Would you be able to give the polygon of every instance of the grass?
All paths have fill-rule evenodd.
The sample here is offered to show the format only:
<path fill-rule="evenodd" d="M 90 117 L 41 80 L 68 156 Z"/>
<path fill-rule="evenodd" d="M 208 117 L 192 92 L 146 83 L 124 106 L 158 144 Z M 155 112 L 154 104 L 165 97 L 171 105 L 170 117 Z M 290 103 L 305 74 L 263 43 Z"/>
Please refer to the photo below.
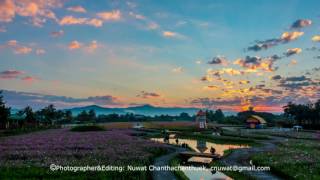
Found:
<path fill-rule="evenodd" d="M 76 126 L 70 129 L 72 131 L 76 132 L 80 132 L 95 131 L 104 131 L 105 129 L 104 127 L 95 125 L 79 125 L 81 126 Z"/>
<path fill-rule="evenodd" d="M 236 171 L 223 171 L 221 172 L 228 176 L 234 179 L 239 180 L 254 180 L 255 178 L 244 173 Z M 223 164 L 219 161 L 215 161 L 210 164 L 211 167 L 216 166 L 224 166 L 224 164 Z"/>
<path fill-rule="evenodd" d="M 150 172 L 140 171 L 135 171 L 111 172 L 112 171 L 104 172 L 70 172 L 52 171 L 51 172 L 49 168 L 39 167 L 4 167 L 0 168 L 0 179 L 6 180 L 8 179 L 12 180 L 29 179 L 51 179 L 73 180 L 101 179 L 116 179 L 122 177 L 127 179 L 146 180 L 150 179 L 151 178 L 151 174 Z"/>
<path fill-rule="evenodd" d="M 178 156 L 176 156 L 170 160 L 169 165 L 175 167 L 180 165 L 181 164 L 181 160 L 182 159 L 178 158 Z M 180 180 L 189 180 L 189 179 L 183 172 L 179 170 L 180 171 L 174 171 L 175 176 Z"/>
<path fill-rule="evenodd" d="M 286 142 L 280 144 L 278 149 L 276 151 L 268 152 L 257 154 L 252 156 L 252 160 L 253 160 L 255 164 L 266 166 L 270 166 L 272 172 L 283 178 L 288 179 L 311 179 L 309 180 L 316 179 L 320 179 L 320 146 L 319 142 L 307 140 L 295 140 L 291 139 Z"/>
<path fill-rule="evenodd" d="M 9 136 L 19 135 L 33 132 L 45 130 L 52 128 L 53 127 L 26 127 L 26 128 L 10 129 L 5 130 L 0 132 L 0 137 L 4 137 Z"/>
<path fill-rule="evenodd" d="M 225 136 L 235 137 L 244 138 L 250 139 L 261 140 L 269 140 L 270 138 L 266 135 L 260 135 L 248 133 L 241 132 L 243 133 L 239 134 L 239 132 L 225 131 L 223 131 L 222 135 Z"/>

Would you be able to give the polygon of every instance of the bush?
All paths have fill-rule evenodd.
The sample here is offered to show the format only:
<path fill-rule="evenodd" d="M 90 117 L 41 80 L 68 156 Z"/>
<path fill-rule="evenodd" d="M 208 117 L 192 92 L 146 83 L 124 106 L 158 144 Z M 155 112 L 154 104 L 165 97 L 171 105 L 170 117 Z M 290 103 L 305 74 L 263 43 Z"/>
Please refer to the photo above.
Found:
<path fill-rule="evenodd" d="M 72 128 L 71 131 L 79 132 L 94 131 L 105 131 L 105 128 L 100 126 L 94 125 L 80 125 L 82 126 L 77 126 Z"/>

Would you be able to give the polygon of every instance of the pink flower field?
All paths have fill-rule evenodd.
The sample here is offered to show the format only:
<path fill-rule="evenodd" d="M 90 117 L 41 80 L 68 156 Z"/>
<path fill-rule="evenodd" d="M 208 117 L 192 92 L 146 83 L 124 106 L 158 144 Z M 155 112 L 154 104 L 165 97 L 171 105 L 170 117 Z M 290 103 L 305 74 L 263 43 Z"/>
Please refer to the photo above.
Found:
<path fill-rule="evenodd" d="M 52 129 L 45 131 L 37 132 L 23 135 L 0 138 L 0 162 L 1 166 L 9 167 L 16 166 L 29 166 L 48 167 L 51 163 L 62 165 L 111 165 L 144 164 L 150 163 L 155 154 L 160 152 L 164 152 L 167 146 L 155 143 L 151 141 L 130 135 L 134 132 L 130 130 L 115 130 L 88 132 L 72 132 L 67 129 Z"/>

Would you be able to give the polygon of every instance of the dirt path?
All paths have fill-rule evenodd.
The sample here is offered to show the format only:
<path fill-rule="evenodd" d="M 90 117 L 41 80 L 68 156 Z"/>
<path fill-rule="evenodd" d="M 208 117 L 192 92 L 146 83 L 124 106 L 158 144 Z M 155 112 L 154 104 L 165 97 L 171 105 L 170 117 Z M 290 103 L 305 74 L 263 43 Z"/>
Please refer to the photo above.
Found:
<path fill-rule="evenodd" d="M 175 151 L 169 154 L 162 156 L 159 157 L 155 159 L 154 166 L 164 166 L 169 165 L 169 161 L 180 152 L 187 150 L 183 148 L 179 148 L 175 147 Z M 172 171 L 153 171 L 152 175 L 153 179 L 154 180 L 164 180 L 162 179 L 171 180 L 175 180 L 177 179 Z"/>
<path fill-rule="evenodd" d="M 263 152 L 275 150 L 277 147 L 275 143 L 284 141 L 285 139 L 286 138 L 272 137 L 273 138 L 272 140 L 264 141 L 258 141 L 263 145 L 260 147 L 256 147 L 241 149 L 234 150 L 230 155 L 222 159 L 221 162 L 226 165 L 250 166 L 250 158 L 253 154 Z M 270 172 L 268 171 L 259 171 L 261 172 L 255 171 L 242 171 L 245 173 L 255 178 L 261 180 L 276 180 L 281 179 Z"/>

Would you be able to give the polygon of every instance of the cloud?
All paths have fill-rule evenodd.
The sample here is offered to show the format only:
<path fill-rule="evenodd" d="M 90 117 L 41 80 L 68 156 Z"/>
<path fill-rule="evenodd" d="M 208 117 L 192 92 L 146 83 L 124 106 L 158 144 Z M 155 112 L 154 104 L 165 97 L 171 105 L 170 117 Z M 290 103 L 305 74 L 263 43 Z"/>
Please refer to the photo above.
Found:
<path fill-rule="evenodd" d="M 22 78 L 21 79 L 21 80 L 27 83 L 31 84 L 35 82 L 39 81 L 39 78 L 38 78 L 31 76 L 26 76 Z"/>
<path fill-rule="evenodd" d="M 244 85 L 245 84 L 249 84 L 251 82 L 248 80 L 240 80 L 239 83 L 240 84 Z"/>
<path fill-rule="evenodd" d="M 7 42 L 5 46 L 8 48 L 11 48 L 15 54 L 28 54 L 32 52 L 32 48 L 27 46 L 23 45 L 16 40 L 11 40 L 7 41 Z"/>
<path fill-rule="evenodd" d="M 69 49 L 71 50 L 78 49 L 82 47 L 82 44 L 79 42 L 75 40 L 71 42 L 70 42 L 68 46 Z"/>
<path fill-rule="evenodd" d="M 274 75 L 276 76 L 272 76 L 271 79 L 274 80 L 278 80 L 282 79 L 281 75 Z"/>
<path fill-rule="evenodd" d="M 162 31 L 162 36 L 166 38 L 173 38 L 182 39 L 186 37 L 176 32 L 168 31 Z"/>
<path fill-rule="evenodd" d="M 58 7 L 62 7 L 62 2 L 59 0 L 50 0 L 46 1 L 42 0 L 1 0 L 0 3 L 0 21 L 5 22 L 12 22 L 15 16 L 18 15 L 24 17 L 30 17 L 31 22 L 35 26 L 41 27 L 48 19 L 57 20 L 55 14 L 52 10 L 53 9 Z"/>
<path fill-rule="evenodd" d="M 40 49 L 36 49 L 36 54 L 39 55 L 45 54 L 47 52 L 43 49 L 39 48 Z"/>
<path fill-rule="evenodd" d="M 15 54 L 30 54 L 28 53 L 32 52 L 32 48 L 24 46 L 19 46 L 15 48 L 14 51 Z"/>
<path fill-rule="evenodd" d="M 290 50 L 289 48 L 285 54 L 285 56 L 289 57 L 290 56 L 301 53 L 302 51 L 302 49 L 300 48 L 291 48 Z"/>
<path fill-rule="evenodd" d="M 153 22 L 149 22 L 147 26 L 147 29 L 152 30 L 158 29 L 159 27 L 159 25 L 157 23 Z"/>
<path fill-rule="evenodd" d="M 23 71 L 15 70 L 6 70 L 1 72 L 0 73 L 0 79 L 16 79 L 20 76 L 24 74 L 24 73 Z"/>
<path fill-rule="evenodd" d="M 311 40 L 315 42 L 320 42 L 320 35 L 317 35 L 313 36 Z"/>
<path fill-rule="evenodd" d="M 137 14 L 133 12 L 128 12 L 130 13 L 128 14 L 136 19 L 141 20 L 145 20 L 146 18 L 146 17 L 140 14 Z"/>
<path fill-rule="evenodd" d="M 64 35 L 64 31 L 62 30 L 58 30 L 60 31 L 55 31 L 50 33 L 52 37 L 60 37 Z"/>
<path fill-rule="evenodd" d="M 152 98 L 156 98 L 161 97 L 161 95 L 157 93 L 153 92 L 151 92 L 141 91 L 140 94 L 137 95 L 137 97 L 140 97 L 145 99 Z"/>
<path fill-rule="evenodd" d="M 293 59 L 292 59 L 289 64 L 290 65 L 296 65 L 298 63 L 297 60 Z"/>
<path fill-rule="evenodd" d="M 62 18 L 59 22 L 60 25 L 88 25 L 96 27 L 101 27 L 103 25 L 103 21 L 99 19 L 93 18 L 92 19 L 86 18 L 78 18 L 71 16 L 66 16 Z"/>
<path fill-rule="evenodd" d="M 283 78 L 282 82 L 283 82 L 292 81 L 290 82 L 299 81 L 309 81 L 310 79 L 311 78 L 307 78 L 307 77 L 303 75 L 304 76 L 295 76 L 284 78 Z"/>
<path fill-rule="evenodd" d="M 251 70 L 256 70 L 260 69 L 267 72 L 271 72 L 276 70 L 278 68 L 274 68 L 273 65 L 276 60 L 280 58 L 277 56 L 273 56 L 265 58 L 263 58 L 256 56 L 246 56 L 245 58 L 241 59 L 241 58 L 236 60 L 234 63 L 235 64 L 245 68 L 247 68 Z"/>
<path fill-rule="evenodd" d="M 92 53 L 93 52 L 100 46 L 96 40 L 93 40 L 93 42 L 92 40 L 86 48 L 87 51 Z"/>
<path fill-rule="evenodd" d="M 281 37 L 281 39 L 283 42 L 287 42 L 295 40 L 304 34 L 304 32 L 294 31 L 292 32 L 284 32 Z"/>
<path fill-rule="evenodd" d="M 298 19 L 300 20 L 296 20 L 291 26 L 291 28 L 301 28 L 309 26 L 312 24 L 312 21 L 307 19 Z"/>
<path fill-rule="evenodd" d="M 96 40 L 93 40 L 89 43 L 88 44 L 82 43 L 78 41 L 74 40 L 75 41 L 70 42 L 68 46 L 68 48 L 69 50 L 82 49 L 86 51 L 87 52 L 92 53 L 96 51 L 99 47 L 102 47 L 101 43 L 100 45 Z"/>
<path fill-rule="evenodd" d="M 204 107 L 211 108 L 215 106 L 224 105 L 237 105 L 241 104 L 241 99 L 236 97 L 230 100 L 222 99 L 216 98 L 218 99 L 210 98 L 197 98 L 190 101 L 190 104 L 193 105 L 200 105 Z"/>
<path fill-rule="evenodd" d="M 98 96 L 93 96 L 85 98 L 76 98 L 63 96 L 49 95 L 38 93 L 22 92 L 3 90 L 3 94 L 4 98 L 8 105 L 13 107 L 14 108 L 23 108 L 27 106 L 30 106 L 36 109 L 42 108 L 50 104 L 53 104 L 59 108 L 65 108 L 79 106 L 93 105 L 110 106 L 114 106 L 121 105 L 121 104 L 116 97 L 110 95 Z"/>
<path fill-rule="evenodd" d="M 163 36 L 166 37 L 174 37 L 178 35 L 174 32 L 168 31 L 163 31 Z"/>
<path fill-rule="evenodd" d="M 109 11 L 97 13 L 97 16 L 103 20 L 106 21 L 117 21 L 121 19 L 121 14 L 120 10 L 112 10 L 114 11 Z"/>
<path fill-rule="evenodd" d="M 201 81 L 207 81 L 211 82 L 215 80 L 220 80 L 224 81 L 221 78 L 222 75 L 226 74 L 231 76 L 238 75 L 242 75 L 246 73 L 245 71 L 242 71 L 231 68 L 223 68 L 220 70 L 214 70 L 210 68 L 206 70 L 208 71 L 207 72 L 205 76 L 201 78 Z"/>
<path fill-rule="evenodd" d="M 183 68 L 181 67 L 176 67 L 178 68 L 174 68 L 173 67 L 172 72 L 176 73 L 180 73 L 183 72 Z"/>
<path fill-rule="evenodd" d="M 81 6 L 71 6 L 73 7 L 68 7 L 67 10 L 70 11 L 80 13 L 86 13 L 86 9 Z"/>
<path fill-rule="evenodd" d="M 209 60 L 208 64 L 220 64 L 225 66 L 228 65 L 228 60 L 223 56 L 218 56 L 214 57 L 210 62 Z"/>
<path fill-rule="evenodd" d="M 15 11 L 15 5 L 13 1 L 11 0 L 1 0 L 0 3 L 0 21 L 3 22 L 11 22 L 14 17 L 16 12 Z"/>
<path fill-rule="evenodd" d="M 284 78 L 284 77 L 281 79 L 278 85 L 279 87 L 283 87 L 289 90 L 292 90 L 296 92 L 300 89 L 306 87 L 314 86 L 318 86 L 320 85 L 320 81 L 316 81 L 303 75 L 301 76 L 293 76 Z"/>
<path fill-rule="evenodd" d="M 248 47 L 247 50 L 256 51 L 265 50 L 277 45 L 287 43 L 289 42 L 297 39 L 304 34 L 304 32 L 294 31 L 292 32 L 284 32 L 281 36 L 280 38 L 269 39 L 260 41 L 261 40 L 256 41 L 254 45 Z"/>
<path fill-rule="evenodd" d="M 212 85 L 207 86 L 203 87 L 204 90 L 218 90 L 219 88 L 219 87 Z"/>

